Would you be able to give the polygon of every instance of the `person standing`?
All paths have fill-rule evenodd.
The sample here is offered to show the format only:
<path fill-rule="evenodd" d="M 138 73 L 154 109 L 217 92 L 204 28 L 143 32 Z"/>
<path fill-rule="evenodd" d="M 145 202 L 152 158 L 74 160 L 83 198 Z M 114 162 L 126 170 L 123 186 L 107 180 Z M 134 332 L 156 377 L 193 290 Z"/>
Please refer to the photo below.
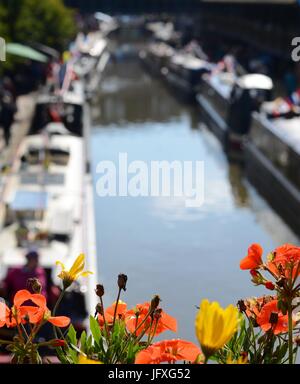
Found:
<path fill-rule="evenodd" d="M 39 255 L 37 251 L 33 251 L 31 250 L 25 255 L 26 261 L 25 265 L 21 267 L 17 267 L 12 269 L 8 271 L 7 275 L 3 281 L 1 289 L 4 297 L 12 304 L 15 294 L 20 290 L 29 288 L 27 283 L 28 279 L 32 279 L 34 278 L 38 279 L 42 287 L 41 293 L 47 297 L 47 277 L 45 269 L 39 265 Z"/>

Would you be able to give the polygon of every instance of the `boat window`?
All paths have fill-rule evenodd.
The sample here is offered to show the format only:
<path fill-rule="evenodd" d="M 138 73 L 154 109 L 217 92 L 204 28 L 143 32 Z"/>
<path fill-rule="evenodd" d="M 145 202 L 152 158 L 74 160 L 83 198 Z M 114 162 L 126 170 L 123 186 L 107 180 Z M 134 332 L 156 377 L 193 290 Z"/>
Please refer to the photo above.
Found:
<path fill-rule="evenodd" d="M 53 234 L 53 232 L 50 236 L 50 240 L 55 241 L 66 243 L 68 243 L 70 240 L 70 236 L 67 234 Z"/>
<path fill-rule="evenodd" d="M 27 173 L 23 172 L 21 175 L 21 184 L 25 185 L 30 184 L 34 184 L 55 185 L 64 185 L 65 179 L 65 175 L 62 173 L 57 173 L 53 174 L 47 173 L 41 174 L 31 173 Z"/>
<path fill-rule="evenodd" d="M 69 151 L 67 150 L 62 149 L 58 148 L 43 149 L 37 148 L 30 148 L 27 153 L 27 154 L 22 157 L 22 162 L 26 162 L 30 165 L 37 165 L 39 164 L 45 159 L 54 164 L 66 166 L 68 163 L 70 155 Z"/>

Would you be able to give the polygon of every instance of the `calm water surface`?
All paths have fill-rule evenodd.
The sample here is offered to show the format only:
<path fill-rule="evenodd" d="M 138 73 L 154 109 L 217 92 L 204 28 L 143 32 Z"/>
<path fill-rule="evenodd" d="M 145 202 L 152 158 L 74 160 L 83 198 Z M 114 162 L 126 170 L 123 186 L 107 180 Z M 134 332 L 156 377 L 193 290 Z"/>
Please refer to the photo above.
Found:
<path fill-rule="evenodd" d="M 118 152 L 128 152 L 128 161 L 141 160 L 148 162 L 152 160 L 204 160 L 205 172 L 205 204 L 199 209 L 186 208 L 183 200 L 178 198 L 124 197 L 95 197 L 99 276 L 106 289 L 106 304 L 116 299 L 116 274 L 123 272 L 129 275 L 128 289 L 122 297 L 130 306 L 149 300 L 155 292 L 161 294 L 163 308 L 178 319 L 179 325 L 178 336 L 194 340 L 194 318 L 200 299 L 218 300 L 223 304 L 235 303 L 239 298 L 259 294 L 261 290 L 251 285 L 248 272 L 239 271 L 239 261 L 245 254 L 251 242 L 259 242 L 267 252 L 284 241 L 298 241 L 295 237 L 247 182 L 237 166 L 229 165 L 218 142 L 200 121 L 196 110 L 176 100 L 173 94 L 158 80 L 153 79 L 143 71 L 138 62 L 130 60 L 111 64 L 101 85 L 101 95 L 94 102 L 93 114 L 92 151 L 94 179 L 95 184 L 100 176 L 95 171 L 98 161 L 113 160 L 118 164 Z"/>

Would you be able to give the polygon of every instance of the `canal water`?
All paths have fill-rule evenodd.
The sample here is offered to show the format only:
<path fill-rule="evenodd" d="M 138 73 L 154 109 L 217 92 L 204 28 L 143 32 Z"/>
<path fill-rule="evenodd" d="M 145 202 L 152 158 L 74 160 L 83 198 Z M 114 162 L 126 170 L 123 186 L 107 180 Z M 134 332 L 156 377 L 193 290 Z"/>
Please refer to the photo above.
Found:
<path fill-rule="evenodd" d="M 95 186 L 99 178 L 96 167 L 100 161 L 111 160 L 118 164 L 119 152 L 128 153 L 128 161 L 141 160 L 148 163 L 152 160 L 194 160 L 204 161 L 204 171 L 205 202 L 200 208 L 187 208 L 182 198 L 154 197 L 99 197 L 95 191 L 95 196 L 99 281 L 103 282 L 106 290 L 105 303 L 108 304 L 114 300 L 117 292 L 116 279 L 119 272 L 128 274 L 128 289 L 121 297 L 130 306 L 150 300 L 153 294 L 161 295 L 163 308 L 178 319 L 178 337 L 194 340 L 194 315 L 201 299 L 217 300 L 224 305 L 235 303 L 242 297 L 259 295 L 263 290 L 251 285 L 249 272 L 239 270 L 239 260 L 246 255 L 248 246 L 254 242 L 260 243 L 267 252 L 283 242 L 298 242 L 295 236 L 248 183 L 239 167 L 229 164 L 218 141 L 199 119 L 197 108 L 188 106 L 175 98 L 174 93 L 159 80 L 152 78 L 144 71 L 137 58 L 125 59 L 114 60 L 109 66 L 102 82 L 100 96 L 93 101 L 93 124 L 91 145 L 93 174 Z M 162 336 L 172 337 L 171 333 Z"/>

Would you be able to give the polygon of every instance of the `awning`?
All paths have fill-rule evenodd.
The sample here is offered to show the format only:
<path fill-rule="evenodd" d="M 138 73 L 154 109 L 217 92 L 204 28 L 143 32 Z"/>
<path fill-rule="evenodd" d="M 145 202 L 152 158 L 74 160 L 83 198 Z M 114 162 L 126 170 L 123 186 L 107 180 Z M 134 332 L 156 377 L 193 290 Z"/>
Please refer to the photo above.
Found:
<path fill-rule="evenodd" d="M 48 196 L 47 192 L 18 190 L 15 195 L 14 199 L 10 205 L 10 208 L 15 211 L 26 211 L 24 210 L 33 211 L 44 210 L 47 208 L 48 200 Z"/>
<path fill-rule="evenodd" d="M 40 43 L 34 42 L 30 43 L 30 45 L 33 49 L 34 49 L 47 56 L 52 57 L 56 59 L 59 59 L 60 55 L 58 51 L 57 50 L 53 48 Z"/>
<path fill-rule="evenodd" d="M 22 44 L 16 43 L 7 43 L 6 46 L 6 51 L 8 54 L 12 54 L 18 56 L 32 60 L 44 63 L 48 61 L 48 60 L 47 56 L 37 51 L 32 48 Z"/>

